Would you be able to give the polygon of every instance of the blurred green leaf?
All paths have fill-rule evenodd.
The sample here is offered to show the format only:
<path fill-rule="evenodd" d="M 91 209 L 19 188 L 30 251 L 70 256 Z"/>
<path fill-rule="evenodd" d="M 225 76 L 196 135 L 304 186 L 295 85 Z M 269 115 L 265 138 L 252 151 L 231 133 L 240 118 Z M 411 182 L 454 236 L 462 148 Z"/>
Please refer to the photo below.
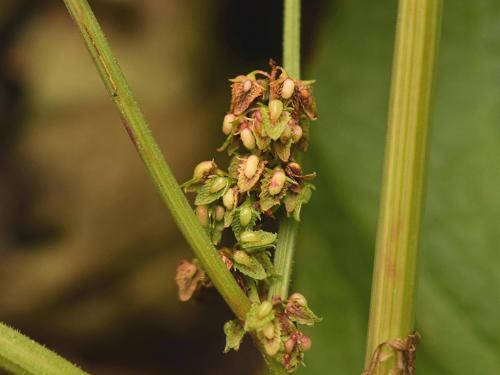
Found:
<path fill-rule="evenodd" d="M 417 371 L 422 374 L 493 374 L 500 368 L 499 350 L 500 276 L 496 269 L 500 261 L 497 245 L 500 239 L 499 223 L 500 201 L 498 193 L 500 175 L 497 171 L 500 159 L 500 63 L 500 3 L 490 0 L 472 2 L 458 1 L 444 3 L 443 29 L 435 91 L 427 202 L 423 231 L 416 327 L 424 337 L 418 351 Z M 326 319 L 311 331 L 314 349 L 307 354 L 305 374 L 359 374 L 363 368 L 373 252 L 381 177 L 396 9 L 397 2 L 343 1 L 327 10 L 315 63 L 305 78 L 315 78 L 320 120 L 312 128 L 311 150 L 306 159 L 308 164 L 318 171 L 317 190 L 304 213 L 297 263 L 296 278 L 298 289 L 306 294 L 312 308 Z"/>

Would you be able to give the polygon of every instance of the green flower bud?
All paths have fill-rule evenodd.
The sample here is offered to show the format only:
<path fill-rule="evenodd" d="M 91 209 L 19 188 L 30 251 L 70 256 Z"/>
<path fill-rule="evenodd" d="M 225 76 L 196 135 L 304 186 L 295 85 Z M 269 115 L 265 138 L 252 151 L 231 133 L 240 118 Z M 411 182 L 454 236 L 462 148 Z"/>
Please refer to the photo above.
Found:
<path fill-rule="evenodd" d="M 217 205 L 214 210 L 214 216 L 216 221 L 220 221 L 224 219 L 225 211 L 224 207 Z"/>
<path fill-rule="evenodd" d="M 195 210 L 195 213 L 200 223 L 203 227 L 207 227 L 208 225 L 208 207 L 205 205 L 200 205 L 202 206 L 197 206 Z"/>
<path fill-rule="evenodd" d="M 241 225 L 245 227 L 249 224 L 250 224 L 252 217 L 252 209 L 249 207 L 245 205 L 246 206 L 242 207 L 239 213 L 239 220 Z"/>
<path fill-rule="evenodd" d="M 292 135 L 292 131 L 291 127 L 287 125 L 284 129 L 280 136 L 280 141 L 284 144 L 286 144 Z"/>
<path fill-rule="evenodd" d="M 303 133 L 302 127 L 300 125 L 296 124 L 294 124 L 291 129 L 291 136 L 294 143 L 298 142 L 302 137 Z"/>
<path fill-rule="evenodd" d="M 273 339 L 275 335 L 275 328 L 273 323 L 270 323 L 266 325 L 262 330 L 263 335 L 269 340 Z"/>
<path fill-rule="evenodd" d="M 280 348 L 280 340 L 276 339 L 274 339 L 264 343 L 264 347 L 266 352 L 269 356 L 273 356 L 278 353 L 278 352 Z"/>
<path fill-rule="evenodd" d="M 307 307 L 308 305 L 306 298 L 301 294 L 296 292 L 297 293 L 293 293 L 289 298 L 289 301 L 291 301 L 295 303 L 300 306 Z"/>
<path fill-rule="evenodd" d="M 271 302 L 267 301 L 263 301 L 259 307 L 256 313 L 256 316 L 258 319 L 262 319 L 268 316 L 271 312 L 273 308 L 273 306 Z"/>
<path fill-rule="evenodd" d="M 226 179 L 223 177 L 217 176 L 212 184 L 210 188 L 210 193 L 215 193 L 221 190 L 226 187 L 227 183 Z"/>
<path fill-rule="evenodd" d="M 270 118 L 272 122 L 276 122 L 279 118 L 281 115 L 283 111 L 283 104 L 280 100 L 274 99 L 269 102 L 269 110 Z"/>
<path fill-rule="evenodd" d="M 232 131 L 232 123 L 236 118 L 236 116 L 230 113 L 231 114 L 226 114 L 223 121 L 222 130 L 225 135 L 229 135 Z"/>
<path fill-rule="evenodd" d="M 207 161 L 200 162 L 196 167 L 195 167 L 193 175 L 193 180 L 197 182 L 201 181 L 204 178 L 209 175 L 211 171 L 215 168 L 215 163 L 211 160 Z"/>
<path fill-rule="evenodd" d="M 246 79 L 243 83 L 243 90 L 244 92 L 248 92 L 252 87 L 252 81 L 250 79 Z"/>
<path fill-rule="evenodd" d="M 247 127 L 240 131 L 240 137 L 244 146 L 249 150 L 253 150 L 255 148 L 256 142 L 255 138 L 251 130 Z"/>
<path fill-rule="evenodd" d="M 240 235 L 240 241 L 248 243 L 253 242 L 258 240 L 258 235 L 252 231 L 242 231 Z"/>
<path fill-rule="evenodd" d="M 282 98 L 287 99 L 288 99 L 293 95 L 295 88 L 295 84 L 293 80 L 289 78 L 287 78 L 283 83 L 281 91 L 281 94 Z"/>
<path fill-rule="evenodd" d="M 244 168 L 244 173 L 247 178 L 250 179 L 254 176 L 257 171 L 260 160 L 256 155 L 250 155 L 246 160 Z"/>
<path fill-rule="evenodd" d="M 223 196 L 223 205 L 224 205 L 226 209 L 231 210 L 234 208 L 235 198 L 233 189 L 228 189 L 228 190 Z"/>
<path fill-rule="evenodd" d="M 280 169 L 279 169 L 274 172 L 269 185 L 269 194 L 272 195 L 276 195 L 280 193 L 284 186 L 284 184 L 286 180 L 286 176 L 284 172 Z"/>
<path fill-rule="evenodd" d="M 237 263 L 250 267 L 252 266 L 252 262 L 250 257 L 246 252 L 239 250 L 238 250 L 233 253 L 233 260 Z"/>

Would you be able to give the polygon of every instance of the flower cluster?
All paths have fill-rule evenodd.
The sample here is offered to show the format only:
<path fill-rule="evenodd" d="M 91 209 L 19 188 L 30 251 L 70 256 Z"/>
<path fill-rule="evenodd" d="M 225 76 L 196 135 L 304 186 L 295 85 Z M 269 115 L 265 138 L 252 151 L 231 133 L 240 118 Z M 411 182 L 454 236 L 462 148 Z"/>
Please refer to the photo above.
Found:
<path fill-rule="evenodd" d="M 227 338 L 226 350 L 239 348 L 239 344 L 245 332 L 252 332 L 260 341 L 269 355 L 277 357 L 291 373 L 302 362 L 303 354 L 311 345 L 311 340 L 296 328 L 296 323 L 312 325 L 318 319 L 309 309 L 303 296 L 295 292 L 286 302 L 269 295 L 269 289 L 280 276 L 275 271 L 273 265 L 273 252 L 278 235 L 268 228 L 274 228 L 282 211 L 299 222 L 302 205 L 309 201 L 314 186 L 309 181 L 315 177 L 314 173 L 304 174 L 300 165 L 296 160 L 296 151 L 307 151 L 309 136 L 309 122 L 316 119 L 316 107 L 312 92 L 312 81 L 302 81 L 291 78 L 284 69 L 271 61 L 271 73 L 258 70 L 232 79 L 230 108 L 222 123 L 222 131 L 227 137 L 225 143 L 217 150 L 226 152 L 232 158 L 226 171 L 222 169 L 212 160 L 204 161 L 196 165 L 192 179 L 183 184 L 184 191 L 196 193 L 195 212 L 200 222 L 206 229 L 214 245 L 219 246 L 219 254 L 240 285 L 248 295 L 253 304 L 245 322 L 229 321 L 224 328 Z M 206 276 L 197 264 L 184 261 L 178 268 L 177 280 L 180 298 L 187 301 L 199 287 L 207 284 Z"/>

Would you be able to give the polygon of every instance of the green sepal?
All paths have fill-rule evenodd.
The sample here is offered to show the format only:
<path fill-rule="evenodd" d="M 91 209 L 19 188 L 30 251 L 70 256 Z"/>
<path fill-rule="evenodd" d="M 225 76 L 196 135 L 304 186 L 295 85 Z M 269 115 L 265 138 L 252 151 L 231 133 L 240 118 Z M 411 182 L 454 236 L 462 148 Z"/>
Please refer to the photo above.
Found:
<path fill-rule="evenodd" d="M 257 148 L 262 151 L 264 151 L 264 152 L 268 150 L 271 143 L 271 139 L 267 136 L 264 136 L 259 133 L 253 126 L 251 130 L 253 134 L 256 141 Z"/>
<path fill-rule="evenodd" d="M 224 178 L 220 176 L 211 176 L 205 183 L 199 191 L 196 197 L 195 201 L 195 205 L 199 206 L 200 205 L 207 205 L 217 200 L 223 196 L 226 192 L 230 186 L 230 179 L 226 177 L 226 183 L 224 187 L 216 192 L 212 192 L 210 191 L 215 181 L 219 178 Z"/>
<path fill-rule="evenodd" d="M 265 326 L 273 321 L 276 316 L 273 308 L 270 313 L 266 316 L 259 319 L 257 316 L 257 313 L 261 305 L 257 303 L 253 303 L 250 308 L 249 312 L 247 313 L 244 328 L 245 332 L 257 331 L 263 329 Z"/>
<path fill-rule="evenodd" d="M 250 234 L 243 239 L 240 232 L 239 244 L 242 249 L 250 253 L 261 251 L 270 248 L 275 248 L 275 244 L 277 237 L 277 233 L 268 232 L 261 230 L 256 231 L 244 231 Z"/>
<path fill-rule="evenodd" d="M 267 275 L 265 269 L 261 263 L 257 260 L 255 256 L 249 255 L 249 262 L 246 264 L 241 264 L 233 260 L 234 262 L 234 268 L 243 274 L 253 279 L 258 280 L 262 280 L 266 279 Z"/>
<path fill-rule="evenodd" d="M 289 183 L 290 183 L 288 177 L 280 193 L 276 195 L 271 195 L 269 192 L 269 188 L 273 173 L 274 171 L 266 170 L 262 179 L 261 180 L 261 187 L 259 197 L 260 211 L 264 212 L 268 210 L 274 206 L 280 204 L 280 200 L 285 196 L 288 189 Z"/>
<path fill-rule="evenodd" d="M 288 194 L 285 200 L 285 205 L 288 216 L 292 216 L 296 221 L 300 221 L 300 215 L 302 207 L 304 204 L 308 203 L 311 197 L 312 193 L 315 189 L 314 185 L 310 184 L 304 184 L 299 193 L 292 193 Z"/>
<path fill-rule="evenodd" d="M 237 351 L 238 351 L 241 343 L 243 339 L 246 332 L 245 332 L 244 328 L 239 320 L 230 320 L 224 324 L 224 332 L 226 336 L 226 343 L 224 353 L 228 353 L 231 349 Z"/>
<path fill-rule="evenodd" d="M 308 306 L 301 306 L 295 303 L 289 303 L 286 309 L 287 315 L 290 320 L 300 324 L 312 326 L 316 323 L 321 321 L 322 319 L 315 315 L 312 311 Z"/>
<path fill-rule="evenodd" d="M 291 151 L 293 141 L 291 138 L 284 144 L 279 141 L 275 142 L 273 145 L 273 150 L 276 155 L 281 160 L 285 162 L 286 162 L 290 159 Z"/>
<path fill-rule="evenodd" d="M 231 212 L 233 212 L 232 217 L 232 222 L 231 224 L 233 232 L 236 238 L 238 238 L 241 232 L 254 227 L 256 223 L 260 218 L 260 213 L 256 210 L 253 207 L 250 197 L 248 197 L 243 204 L 238 207 Z M 246 207 L 250 207 L 252 212 L 252 217 L 250 222 L 247 226 L 243 226 L 240 221 L 240 211 Z"/>
<path fill-rule="evenodd" d="M 262 118 L 262 124 L 267 135 L 274 141 L 278 140 L 280 136 L 284 130 L 287 124 L 290 119 L 290 115 L 288 111 L 284 110 L 276 122 L 272 122 L 270 117 L 269 108 L 261 103 L 260 106 L 260 110 Z"/>

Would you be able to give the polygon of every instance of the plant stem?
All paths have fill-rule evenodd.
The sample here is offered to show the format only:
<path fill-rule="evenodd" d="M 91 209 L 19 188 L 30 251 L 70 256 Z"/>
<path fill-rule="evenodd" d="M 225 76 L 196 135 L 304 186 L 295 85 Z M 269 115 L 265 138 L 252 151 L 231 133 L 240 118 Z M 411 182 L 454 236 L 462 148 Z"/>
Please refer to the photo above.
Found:
<path fill-rule="evenodd" d="M 172 214 L 174 219 L 187 241 L 193 249 L 202 266 L 219 292 L 238 318 L 244 320 L 251 303 L 225 266 L 204 230 L 199 223 L 164 158 L 132 94 L 121 70 L 89 5 L 86 0 L 63 0 L 78 27 L 103 81 L 120 113 L 126 130 L 147 168 L 165 203 Z"/>
<path fill-rule="evenodd" d="M 423 203 L 429 124 L 432 78 L 440 28 L 441 0 L 400 0 L 399 5 L 390 101 L 387 139 L 380 211 L 374 267 L 366 356 L 366 367 L 368 367 L 373 352 L 378 345 L 388 340 L 407 337 L 414 329 L 414 299 L 416 279 L 417 258 Z M 393 359 L 384 362 L 377 374 L 387 374 L 394 364 Z"/>
<path fill-rule="evenodd" d="M 63 358 L 15 330 L 1 323 L 0 324 L 0 367 L 10 372 L 17 374 L 42 375 L 85 375 L 86 373 Z"/>
<path fill-rule="evenodd" d="M 298 223 L 292 218 L 283 217 L 280 225 L 277 244 L 274 259 L 274 264 L 277 274 L 281 276 L 272 286 L 269 294 L 270 298 L 278 296 L 284 299 L 287 298 L 291 278 L 293 258 L 298 232 Z M 300 0 L 284 0 L 284 16 L 283 39 L 283 65 L 289 75 L 295 79 L 300 79 L 300 14 L 301 4 Z"/>

